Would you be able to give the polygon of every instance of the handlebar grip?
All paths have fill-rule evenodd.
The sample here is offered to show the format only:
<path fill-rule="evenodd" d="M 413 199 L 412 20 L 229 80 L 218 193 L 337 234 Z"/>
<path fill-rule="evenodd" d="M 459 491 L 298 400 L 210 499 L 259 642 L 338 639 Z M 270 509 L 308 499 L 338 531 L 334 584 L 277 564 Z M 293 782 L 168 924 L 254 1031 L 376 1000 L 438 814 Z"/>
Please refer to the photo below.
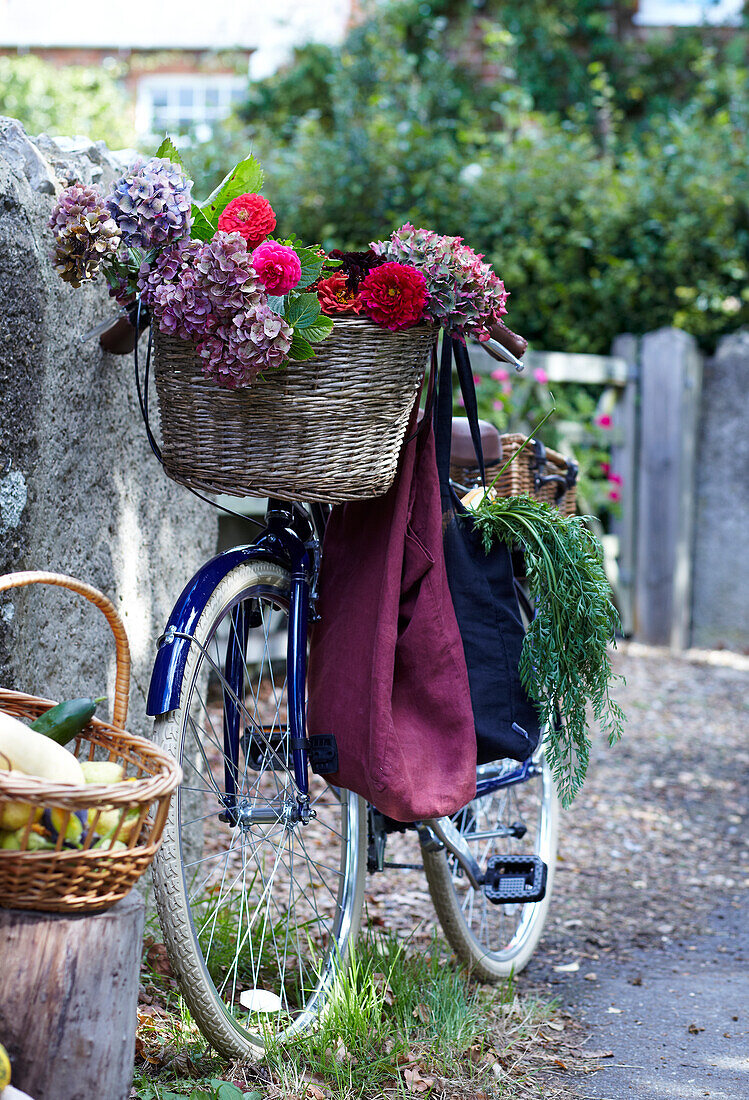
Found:
<path fill-rule="evenodd" d="M 528 347 L 528 342 L 525 338 L 509 329 L 500 319 L 490 329 L 490 337 L 509 351 L 519 359 L 522 359 Z M 491 355 L 491 349 L 486 349 Z"/>

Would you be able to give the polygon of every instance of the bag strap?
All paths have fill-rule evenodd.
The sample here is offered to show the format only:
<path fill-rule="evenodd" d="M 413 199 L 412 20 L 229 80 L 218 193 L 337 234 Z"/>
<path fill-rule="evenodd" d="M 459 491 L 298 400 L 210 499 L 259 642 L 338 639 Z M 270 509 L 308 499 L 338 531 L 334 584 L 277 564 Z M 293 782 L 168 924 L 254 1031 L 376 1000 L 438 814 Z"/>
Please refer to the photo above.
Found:
<path fill-rule="evenodd" d="M 486 488 L 486 481 L 485 466 L 478 414 L 477 400 L 474 380 L 467 345 L 454 338 L 453 347 L 460 386 L 475 452 L 483 486 Z"/>
<path fill-rule="evenodd" d="M 454 354 L 460 386 L 478 466 L 484 487 L 486 486 L 485 465 L 479 424 L 476 392 L 467 346 L 457 338 L 445 334 L 442 341 L 438 393 L 435 408 L 435 426 L 438 470 L 441 485 L 446 489 L 449 485 L 452 420 L 452 359 Z"/>

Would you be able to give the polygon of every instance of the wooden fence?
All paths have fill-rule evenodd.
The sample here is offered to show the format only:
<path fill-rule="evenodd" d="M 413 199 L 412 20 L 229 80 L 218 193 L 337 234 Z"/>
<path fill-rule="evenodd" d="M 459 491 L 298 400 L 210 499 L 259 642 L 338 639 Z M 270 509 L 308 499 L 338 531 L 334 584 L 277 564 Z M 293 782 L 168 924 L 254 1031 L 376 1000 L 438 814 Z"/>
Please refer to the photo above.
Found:
<path fill-rule="evenodd" d="M 611 356 L 529 351 L 525 357 L 526 369 L 542 368 L 551 383 L 582 383 L 612 388 L 617 394 L 612 416 L 612 472 L 621 475 L 621 515 L 612 522 L 612 539 L 607 541 L 607 563 L 626 634 L 644 642 L 684 649 L 690 644 L 695 461 L 702 364 L 694 339 L 684 332 L 669 327 L 638 338 L 624 334 L 615 340 Z M 485 351 L 472 349 L 472 360 L 478 371 L 489 371 L 497 365 Z"/>

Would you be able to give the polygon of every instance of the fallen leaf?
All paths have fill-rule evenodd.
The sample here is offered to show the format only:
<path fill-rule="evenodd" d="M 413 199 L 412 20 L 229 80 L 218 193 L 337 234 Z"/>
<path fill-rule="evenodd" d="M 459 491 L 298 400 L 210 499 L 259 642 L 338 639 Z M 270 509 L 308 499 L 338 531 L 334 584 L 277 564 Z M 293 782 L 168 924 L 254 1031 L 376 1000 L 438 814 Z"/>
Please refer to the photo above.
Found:
<path fill-rule="evenodd" d="M 153 971 L 165 977 L 174 977 L 167 954 L 165 945 L 162 943 L 151 943 L 146 952 L 146 957 L 148 964 Z"/>
<path fill-rule="evenodd" d="M 563 1070 L 567 1071 L 568 1067 L 561 1059 L 555 1058 L 552 1062 Z"/>
<path fill-rule="evenodd" d="M 614 1056 L 612 1051 L 583 1051 L 584 1057 L 590 1059 L 598 1059 L 611 1058 Z"/>
<path fill-rule="evenodd" d="M 306 1095 L 314 1100 L 327 1100 L 327 1093 L 326 1093 L 315 1085 L 309 1084 L 306 1091 Z"/>
<path fill-rule="evenodd" d="M 425 1026 L 429 1025 L 431 1018 L 431 1012 L 427 1005 L 420 1003 L 415 1006 L 412 1014 L 415 1019 L 417 1019 Z"/>
<path fill-rule="evenodd" d="M 564 1024 L 560 1022 L 554 1021 L 547 1021 L 545 1026 L 557 1032 L 560 1032 L 564 1030 Z"/>

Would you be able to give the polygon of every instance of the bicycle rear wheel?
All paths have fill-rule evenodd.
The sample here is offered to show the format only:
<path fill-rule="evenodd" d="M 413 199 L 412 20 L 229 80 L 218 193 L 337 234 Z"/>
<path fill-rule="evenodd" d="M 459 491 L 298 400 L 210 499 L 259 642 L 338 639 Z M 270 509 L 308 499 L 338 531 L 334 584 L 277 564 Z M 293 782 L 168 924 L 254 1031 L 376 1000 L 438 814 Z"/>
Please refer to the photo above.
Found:
<path fill-rule="evenodd" d="M 434 906 L 445 936 L 458 957 L 482 980 L 495 981 L 522 970 L 531 958 L 543 930 L 552 892 L 557 845 L 559 806 L 550 771 L 540 746 L 533 758 L 540 770 L 524 782 L 514 784 L 474 800 L 451 819 L 471 847 L 473 856 L 484 869 L 491 854 L 539 856 L 548 867 L 545 898 L 535 903 L 493 904 L 482 891 L 473 888 L 456 860 L 444 851 L 423 852 L 425 872 Z M 478 778 L 492 778 L 516 770 L 519 766 L 515 761 L 502 760 L 477 768 Z"/>
<path fill-rule="evenodd" d="M 232 569 L 213 593 L 195 629 L 183 679 L 179 706 L 156 721 L 155 740 L 174 754 L 184 768 L 184 783 L 173 800 L 161 848 L 154 862 L 155 895 L 167 951 L 189 1009 L 203 1034 L 226 1057 L 261 1056 L 267 1041 L 306 1030 L 326 1007 L 337 973 L 358 931 L 365 876 L 366 816 L 363 800 L 310 774 L 310 800 L 314 815 L 308 823 L 300 819 L 290 750 L 286 692 L 286 647 L 290 581 L 287 569 L 258 559 Z M 229 768 L 236 777 L 236 811 L 227 815 L 225 800 L 227 748 L 222 724 L 233 699 L 240 706 L 240 758 Z"/>

